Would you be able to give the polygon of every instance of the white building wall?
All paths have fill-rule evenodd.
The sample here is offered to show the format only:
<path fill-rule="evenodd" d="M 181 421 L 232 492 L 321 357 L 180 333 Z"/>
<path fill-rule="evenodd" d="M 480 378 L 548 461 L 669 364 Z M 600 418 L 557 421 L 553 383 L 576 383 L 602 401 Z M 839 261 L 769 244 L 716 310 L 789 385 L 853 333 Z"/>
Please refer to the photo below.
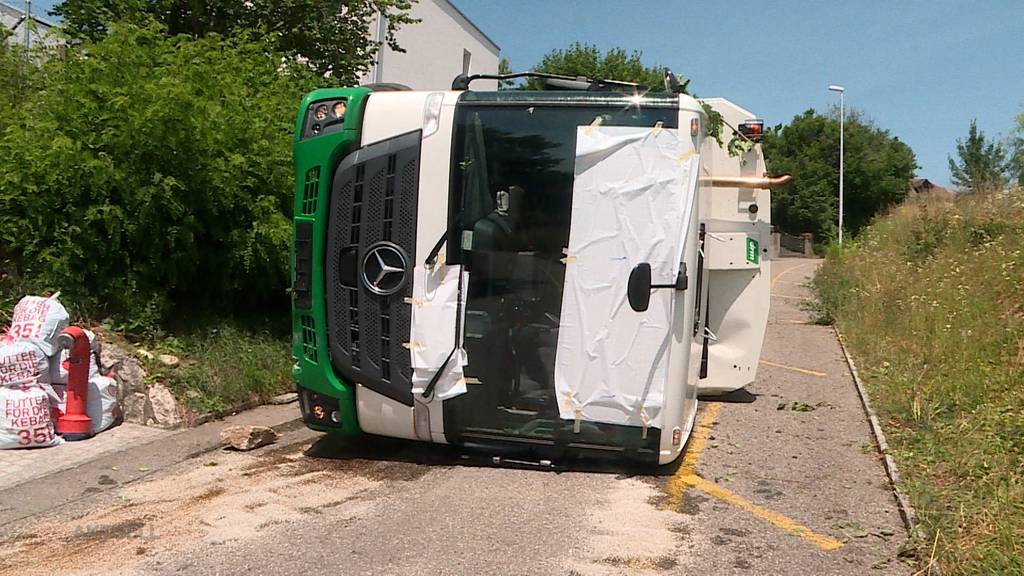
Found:
<path fill-rule="evenodd" d="M 410 15 L 421 22 L 401 27 L 397 34 L 398 45 L 405 49 L 404 53 L 396 52 L 385 45 L 377 63 L 362 78 L 363 84 L 379 82 L 404 84 L 415 90 L 450 90 L 453 79 L 464 71 L 464 64 L 468 63 L 468 74 L 482 73 L 497 74 L 500 48 L 477 28 L 447 0 L 419 0 L 413 7 Z M 497 90 L 496 81 L 477 81 L 471 86 L 476 90 Z M 375 27 L 371 32 L 376 38 L 379 28 Z"/>
<path fill-rule="evenodd" d="M 36 12 L 41 10 L 37 8 L 33 10 L 31 22 L 25 18 L 25 10 L 0 2 L 0 25 L 12 33 L 7 39 L 8 44 L 26 46 L 25 34 L 27 29 L 29 33 L 29 39 L 28 46 L 34 48 L 42 46 L 49 47 L 57 46 L 61 44 L 56 32 L 54 24 L 39 17 Z"/>

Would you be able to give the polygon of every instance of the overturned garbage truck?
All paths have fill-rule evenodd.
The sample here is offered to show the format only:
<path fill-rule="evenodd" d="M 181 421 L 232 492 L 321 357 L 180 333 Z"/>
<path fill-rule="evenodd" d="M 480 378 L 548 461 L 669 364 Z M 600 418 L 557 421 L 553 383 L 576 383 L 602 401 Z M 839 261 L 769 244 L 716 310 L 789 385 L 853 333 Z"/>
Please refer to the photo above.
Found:
<path fill-rule="evenodd" d="M 305 423 L 313 429 L 349 435 L 366 433 L 461 446 L 535 461 L 602 456 L 664 464 L 678 458 L 694 423 L 699 396 L 737 391 L 754 380 L 768 314 L 770 189 L 786 180 L 767 177 L 759 145 L 732 157 L 707 133 L 709 117 L 699 101 L 684 94 L 644 92 L 624 83 L 545 77 L 552 90 L 474 91 L 469 85 L 478 77 L 458 77 L 451 92 L 419 92 L 389 86 L 317 90 L 303 99 L 296 123 L 294 153 L 296 168 L 293 269 L 293 367 Z M 725 100 L 705 100 L 741 135 L 755 142 L 761 130 L 752 114 Z"/>

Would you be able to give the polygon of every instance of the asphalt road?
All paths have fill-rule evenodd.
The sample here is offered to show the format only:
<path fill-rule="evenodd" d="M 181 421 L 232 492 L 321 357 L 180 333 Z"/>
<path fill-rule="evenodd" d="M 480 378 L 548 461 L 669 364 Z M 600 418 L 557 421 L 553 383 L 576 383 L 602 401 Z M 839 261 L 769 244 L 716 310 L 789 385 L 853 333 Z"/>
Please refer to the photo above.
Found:
<path fill-rule="evenodd" d="M 444 448 L 378 438 L 354 448 L 296 426 L 287 427 L 279 444 L 248 453 L 214 451 L 141 466 L 140 451 L 0 492 L 0 574 L 323 574 L 511 574 L 574 575 L 635 574 L 911 574 L 896 555 L 906 537 L 855 390 L 831 328 L 806 324 L 804 280 L 813 272 L 816 260 L 779 260 L 774 268 L 773 307 L 758 382 L 729 402 L 705 402 L 683 464 L 657 474 L 633 470 L 550 471 L 493 467 Z M 57 502 L 59 494 L 74 494 L 50 509 L 38 500 Z"/>

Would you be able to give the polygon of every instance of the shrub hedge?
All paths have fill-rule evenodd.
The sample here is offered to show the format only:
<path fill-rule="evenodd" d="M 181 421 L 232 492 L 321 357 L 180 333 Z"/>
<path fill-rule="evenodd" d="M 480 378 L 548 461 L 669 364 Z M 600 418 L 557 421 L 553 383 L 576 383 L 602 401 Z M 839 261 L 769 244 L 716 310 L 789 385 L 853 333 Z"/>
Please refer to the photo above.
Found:
<path fill-rule="evenodd" d="M 97 318 L 133 318 L 134 325 L 160 321 L 178 307 L 279 307 L 284 311 L 288 279 L 292 188 L 291 145 L 295 107 L 303 94 L 324 81 L 302 66 L 289 65 L 264 42 L 244 37 L 168 37 L 156 23 L 148 26 L 116 26 L 100 41 L 76 47 L 61 58 L 50 58 L 34 75 L 29 91 L 0 91 L 0 251 L 8 277 L 17 276 L 21 288 L 61 290 L 88 315 Z M 11 59 L 10 49 L 0 59 L 0 66 Z"/>

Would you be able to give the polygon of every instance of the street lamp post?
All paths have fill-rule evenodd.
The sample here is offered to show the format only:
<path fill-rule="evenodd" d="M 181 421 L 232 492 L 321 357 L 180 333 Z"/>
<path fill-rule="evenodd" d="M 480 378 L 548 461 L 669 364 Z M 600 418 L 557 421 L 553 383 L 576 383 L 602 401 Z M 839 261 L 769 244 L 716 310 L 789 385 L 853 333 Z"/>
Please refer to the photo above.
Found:
<path fill-rule="evenodd" d="M 829 85 L 827 90 L 840 93 L 840 148 L 839 171 L 839 203 L 838 232 L 838 243 L 842 247 L 843 239 L 844 187 L 844 120 L 845 116 L 844 111 L 844 98 L 845 90 L 843 86 L 837 85 Z"/>
<path fill-rule="evenodd" d="M 26 0 L 26 8 L 24 24 L 25 29 L 24 38 L 26 51 L 27 50 L 31 49 L 31 42 L 30 31 L 32 20 L 31 11 L 32 9 L 31 4 L 31 0 Z"/>

